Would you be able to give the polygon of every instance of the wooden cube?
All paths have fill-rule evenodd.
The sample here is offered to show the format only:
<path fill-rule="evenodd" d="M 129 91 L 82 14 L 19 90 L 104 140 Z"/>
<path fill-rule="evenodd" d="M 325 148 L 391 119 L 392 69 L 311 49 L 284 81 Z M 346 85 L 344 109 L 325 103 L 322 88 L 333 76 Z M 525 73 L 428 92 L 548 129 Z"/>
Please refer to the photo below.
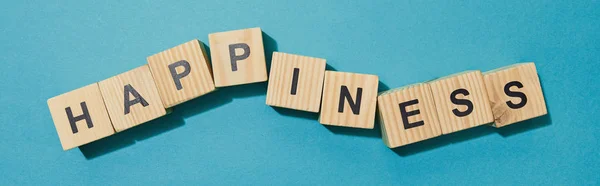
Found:
<path fill-rule="evenodd" d="M 262 32 L 260 28 L 252 28 L 246 29 L 208 34 L 211 50 L 212 66 L 214 75 L 215 87 L 221 87 L 267 81 L 267 76 L 265 56 L 262 36 Z"/>
<path fill-rule="evenodd" d="M 546 106 L 540 83 L 536 69 L 535 64 L 532 62 L 513 65 L 494 70 L 484 73 L 484 77 L 488 93 L 490 103 L 494 117 L 494 127 L 500 127 L 547 114 Z"/>
<path fill-rule="evenodd" d="M 165 115 L 166 111 L 163 105 L 148 65 L 142 66 L 99 82 L 100 89 L 113 125 L 114 129 L 119 132 L 140 124 Z"/>
<path fill-rule="evenodd" d="M 469 71 L 442 78 L 429 82 L 435 102 L 441 128 L 443 134 L 446 134 L 477 126 L 486 124 L 493 121 L 493 117 L 487 93 L 482 75 L 480 71 Z"/>
<path fill-rule="evenodd" d="M 266 99 L 267 105 L 287 108 L 312 112 L 319 112 L 324 77 L 326 65 L 326 60 L 318 58 L 275 52 L 274 51 L 271 65 L 270 78 Z"/>
<path fill-rule="evenodd" d="M 97 83 L 93 83 L 84 87 L 68 92 L 52 98 L 48 99 L 47 103 L 63 149 L 66 150 L 83 145 L 110 135 L 115 133 L 105 106 L 99 87 Z"/>
<path fill-rule="evenodd" d="M 147 58 L 148 63 L 158 90 L 160 97 L 163 102 L 165 108 L 169 108 L 184 102 L 208 93 L 215 90 L 212 75 L 204 47 L 197 39 L 193 40 L 151 56 Z"/>
<path fill-rule="evenodd" d="M 378 82 L 378 76 L 374 75 L 350 73 L 344 72 L 326 71 L 325 74 L 324 84 L 319 122 L 325 125 L 343 126 L 348 127 L 371 129 L 374 127 L 374 121 L 376 109 Z"/>
<path fill-rule="evenodd" d="M 393 148 L 413 143 L 441 135 L 440 125 L 432 93 L 429 85 L 424 83 L 420 83 L 390 90 L 382 93 L 378 97 L 378 112 L 382 126 L 383 140 L 388 147 Z"/>

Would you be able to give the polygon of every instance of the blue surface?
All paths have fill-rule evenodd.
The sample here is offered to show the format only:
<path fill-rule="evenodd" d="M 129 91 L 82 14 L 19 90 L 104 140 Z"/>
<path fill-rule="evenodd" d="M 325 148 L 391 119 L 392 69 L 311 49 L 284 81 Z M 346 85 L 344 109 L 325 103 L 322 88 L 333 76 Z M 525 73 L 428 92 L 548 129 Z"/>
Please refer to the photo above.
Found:
<path fill-rule="evenodd" d="M 0 104 L 3 108 L 0 119 L 0 185 L 138 185 L 202 183 L 208 185 L 316 184 L 321 185 L 402 185 L 479 184 L 522 185 L 532 184 L 571 185 L 598 185 L 600 180 L 599 115 L 600 1 L 528 1 L 456 1 L 451 3 L 438 1 L 338 2 L 308 1 L 285 3 L 278 1 L 162 1 L 114 2 L 110 3 L 30 1 L 5 1 L 0 4 Z M 320 126 L 314 114 L 273 108 L 265 105 L 266 83 L 226 88 L 176 107 L 172 114 L 88 145 L 63 152 L 46 104 L 48 98 L 112 76 L 144 64 L 147 56 L 196 38 L 208 44 L 208 33 L 253 27 L 260 26 L 266 34 L 266 49 L 325 58 L 332 68 L 342 71 L 378 74 L 384 86 L 393 88 L 471 69 L 489 70 L 519 62 L 536 61 L 549 111 L 547 116 L 500 129 L 483 126 L 391 150 L 382 143 L 379 128 L 366 130 Z M 226 116 L 236 112 L 235 118 Z"/>

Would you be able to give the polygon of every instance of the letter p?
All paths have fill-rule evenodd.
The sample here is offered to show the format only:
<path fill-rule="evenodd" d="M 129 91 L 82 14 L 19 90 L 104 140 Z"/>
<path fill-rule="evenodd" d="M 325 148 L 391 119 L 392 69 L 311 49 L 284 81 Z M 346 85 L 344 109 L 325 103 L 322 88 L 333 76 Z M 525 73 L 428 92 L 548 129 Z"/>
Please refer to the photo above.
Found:
<path fill-rule="evenodd" d="M 242 60 L 243 60 L 249 57 L 250 53 L 250 49 L 247 43 L 237 43 L 235 44 L 230 44 L 229 47 L 229 52 L 230 56 L 231 64 L 232 71 L 237 71 L 237 61 Z M 243 53 L 240 55 L 236 55 L 236 54 L 235 50 L 239 48 L 243 50 Z"/>

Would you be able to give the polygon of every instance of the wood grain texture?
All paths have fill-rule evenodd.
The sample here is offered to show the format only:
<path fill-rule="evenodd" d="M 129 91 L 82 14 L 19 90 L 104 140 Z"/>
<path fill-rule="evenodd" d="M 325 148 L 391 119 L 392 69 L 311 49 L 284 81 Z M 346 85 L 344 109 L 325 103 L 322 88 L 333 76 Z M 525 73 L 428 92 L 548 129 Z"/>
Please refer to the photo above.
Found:
<path fill-rule="evenodd" d="M 443 134 L 446 134 L 489 123 L 493 121 L 493 117 L 489 103 L 488 97 L 484 82 L 483 77 L 480 71 L 467 71 L 465 72 L 449 76 L 429 82 L 435 102 L 441 128 Z M 459 105 L 452 103 L 450 97 L 451 93 L 458 89 L 466 89 L 469 93 L 469 95 L 457 94 L 456 99 L 466 99 L 472 102 L 473 106 L 473 111 L 469 114 L 462 117 L 456 116 L 451 110 L 456 109 L 459 111 L 466 111 L 468 107 L 464 105 Z"/>
<path fill-rule="evenodd" d="M 125 130 L 151 120 L 162 116 L 166 114 L 166 112 L 148 66 L 147 64 L 142 66 L 99 82 L 100 89 L 103 97 L 111 120 L 114 128 L 118 132 Z M 147 101 L 148 105 L 144 106 L 140 103 L 130 106 L 130 112 L 126 115 L 124 111 L 125 107 L 124 87 L 129 84 L 132 87 Z M 129 92 L 130 101 L 136 98 Z"/>
<path fill-rule="evenodd" d="M 393 148 L 413 143 L 441 135 L 440 125 L 432 93 L 429 85 L 424 83 L 421 83 L 398 88 L 381 93 L 378 97 L 378 111 L 382 128 L 383 140 L 388 147 Z M 406 113 L 418 110 L 420 114 L 412 115 L 406 114 L 409 128 L 407 129 L 403 121 L 403 117 L 400 110 L 401 103 L 411 102 L 417 100 L 414 104 L 404 107 Z M 414 123 L 422 121 L 423 125 L 410 127 L 410 123 Z"/>
<path fill-rule="evenodd" d="M 165 108 L 169 108 L 184 102 L 206 94 L 215 90 L 212 75 L 204 47 L 197 39 L 193 40 L 172 48 L 148 57 L 147 60 L 154 79 Z M 174 79 L 169 66 L 182 60 L 189 64 L 189 74 L 180 78 Z M 181 74 L 185 72 L 185 67 L 181 65 L 175 68 L 177 74 Z M 175 81 L 180 83 L 180 89 L 177 88 Z"/>
<path fill-rule="evenodd" d="M 274 51 L 271 64 L 270 77 L 266 99 L 266 105 L 288 108 L 298 110 L 313 112 L 319 112 L 324 77 L 326 65 L 326 61 L 325 59 L 275 52 Z M 298 75 L 294 92 L 292 95 L 292 90 L 294 69 L 298 69 Z"/>
<path fill-rule="evenodd" d="M 513 65 L 494 70 L 484 73 L 484 77 L 492 110 L 494 117 L 494 127 L 501 127 L 525 120 L 548 114 L 547 113 L 547 109 L 537 71 L 534 62 L 526 63 Z M 519 104 L 524 101 L 519 97 L 511 97 L 506 94 L 504 89 L 507 84 L 514 81 L 520 82 L 523 88 L 519 88 L 515 86 L 508 86 L 511 92 L 520 92 L 524 94 L 526 98 L 526 102 L 522 107 L 516 108 L 510 108 L 507 102 L 511 102 L 513 104 Z"/>
<path fill-rule="evenodd" d="M 62 146 L 63 150 L 68 150 L 111 135 L 115 133 L 103 100 L 99 87 L 97 83 L 93 83 L 84 87 L 50 98 L 47 102 L 52 118 Z M 84 114 L 84 113 L 81 103 L 84 102 L 92 124 L 91 128 L 88 127 L 88 123 L 85 119 L 79 120 L 75 122 L 77 130 L 74 134 L 67 113 L 66 108 L 69 107 L 74 118 Z"/>
<path fill-rule="evenodd" d="M 260 28 L 250 28 L 248 29 L 236 30 L 209 34 L 209 42 L 211 49 L 212 66 L 214 75 L 215 87 L 221 87 L 244 84 L 267 81 L 267 76 L 265 56 L 262 36 L 262 32 Z M 250 50 L 249 56 L 245 59 L 237 61 L 237 70 L 233 72 L 231 61 L 229 46 L 238 43 L 244 43 L 248 45 Z M 235 49 L 235 55 L 241 55 L 245 52 L 240 49 Z"/>
<path fill-rule="evenodd" d="M 378 76 L 374 75 L 352 73 L 344 72 L 326 71 L 325 74 L 324 84 L 319 121 L 321 124 L 347 127 L 371 129 L 374 127 L 374 121 L 376 108 L 378 84 Z M 346 86 L 354 102 L 357 103 L 357 92 L 358 88 L 362 88 L 362 93 L 359 114 L 354 114 L 348 101 L 344 98 L 344 103 L 343 112 L 338 112 L 342 86 Z"/>

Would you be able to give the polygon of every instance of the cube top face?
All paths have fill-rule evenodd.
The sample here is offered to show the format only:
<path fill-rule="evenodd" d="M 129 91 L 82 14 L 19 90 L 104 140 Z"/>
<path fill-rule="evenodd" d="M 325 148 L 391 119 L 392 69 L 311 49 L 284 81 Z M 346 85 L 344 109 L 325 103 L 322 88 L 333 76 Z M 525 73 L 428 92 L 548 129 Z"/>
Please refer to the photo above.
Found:
<path fill-rule="evenodd" d="M 47 101 L 49 109 L 51 113 L 53 121 L 61 142 L 62 148 L 66 150 L 83 145 L 115 133 L 103 100 L 99 87 L 97 83 L 93 83 L 84 87 L 74 90 L 52 98 Z"/>
<path fill-rule="evenodd" d="M 378 107 L 380 120 L 382 124 L 383 140 L 388 147 L 393 148 L 413 143 L 431 138 L 441 135 L 440 125 L 431 89 L 428 84 L 421 83 L 389 91 L 378 96 Z"/>
<path fill-rule="evenodd" d="M 209 42 L 211 49 L 212 66 L 214 75 L 215 87 L 221 87 L 244 84 L 267 81 L 267 76 L 265 56 L 262 36 L 262 32 L 260 28 L 252 28 L 248 29 L 238 30 L 216 33 L 209 34 Z"/>
<path fill-rule="evenodd" d="M 274 51 L 271 65 L 270 78 L 268 85 L 266 104 L 268 105 L 293 109 L 312 112 L 319 112 L 322 91 L 326 65 L 326 60 L 324 59 L 297 55 L 275 52 Z"/>
<path fill-rule="evenodd" d="M 111 120 L 116 131 L 119 132 L 148 121 L 157 118 L 166 114 L 166 112 L 148 66 L 147 64 L 126 72 L 99 82 L 100 89 L 106 105 Z"/>
<path fill-rule="evenodd" d="M 204 48 L 198 40 L 193 40 L 151 56 L 147 58 L 148 63 L 165 108 L 169 108 L 184 102 L 208 93 L 215 90 L 213 79 Z"/>
<path fill-rule="evenodd" d="M 371 129 L 374 127 L 374 121 L 376 108 L 378 84 L 379 83 L 378 76 L 374 75 L 350 73 L 346 72 L 325 71 L 325 75 L 319 121 L 321 124 L 347 127 Z"/>
<path fill-rule="evenodd" d="M 468 71 L 429 82 L 435 102 L 436 108 L 440 122 L 442 133 L 446 134 L 477 126 L 493 122 L 493 117 L 483 77 L 480 71 Z"/>
<path fill-rule="evenodd" d="M 537 71 L 534 63 L 522 63 L 484 73 L 484 77 L 493 114 L 494 114 L 494 127 L 500 127 L 547 114 L 546 106 Z"/>

